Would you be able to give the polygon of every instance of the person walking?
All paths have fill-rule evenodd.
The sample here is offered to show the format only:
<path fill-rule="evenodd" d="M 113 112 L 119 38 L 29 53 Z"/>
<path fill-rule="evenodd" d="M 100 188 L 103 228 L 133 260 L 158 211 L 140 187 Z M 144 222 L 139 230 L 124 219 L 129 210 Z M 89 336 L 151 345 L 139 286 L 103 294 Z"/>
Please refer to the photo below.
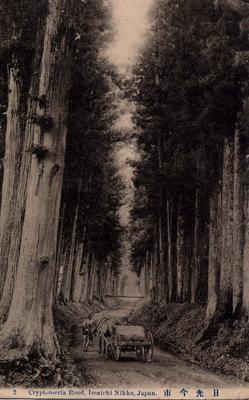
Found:
<path fill-rule="evenodd" d="M 89 346 L 93 346 L 93 338 L 96 331 L 96 329 L 97 321 L 94 319 L 92 314 L 89 314 L 87 319 L 84 322 L 82 326 L 82 332 L 84 339 L 84 351 L 87 351 Z"/>

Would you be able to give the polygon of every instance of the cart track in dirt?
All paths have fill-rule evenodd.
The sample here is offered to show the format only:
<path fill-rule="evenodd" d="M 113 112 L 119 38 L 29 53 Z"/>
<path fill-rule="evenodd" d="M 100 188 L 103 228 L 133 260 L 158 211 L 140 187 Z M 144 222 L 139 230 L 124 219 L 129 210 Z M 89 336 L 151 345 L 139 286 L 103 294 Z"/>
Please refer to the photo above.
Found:
<path fill-rule="evenodd" d="M 137 362 L 135 354 L 129 353 L 122 356 L 119 361 L 109 360 L 106 355 L 98 354 L 98 340 L 95 338 L 94 348 L 90 348 L 88 352 L 82 353 L 78 366 L 82 365 L 94 379 L 94 385 L 89 383 L 88 387 L 109 388 L 128 388 L 135 387 L 152 388 L 183 387 L 188 388 L 192 387 L 201 388 L 220 388 L 249 387 L 249 383 L 243 383 L 238 380 L 215 374 L 196 364 L 180 359 L 175 356 L 156 347 L 154 350 L 154 361 L 150 363 L 143 362 Z M 103 317 L 116 318 L 121 319 L 124 323 L 132 313 L 138 301 L 128 301 L 122 303 L 116 308 L 103 311 L 94 315 L 98 319 Z"/>

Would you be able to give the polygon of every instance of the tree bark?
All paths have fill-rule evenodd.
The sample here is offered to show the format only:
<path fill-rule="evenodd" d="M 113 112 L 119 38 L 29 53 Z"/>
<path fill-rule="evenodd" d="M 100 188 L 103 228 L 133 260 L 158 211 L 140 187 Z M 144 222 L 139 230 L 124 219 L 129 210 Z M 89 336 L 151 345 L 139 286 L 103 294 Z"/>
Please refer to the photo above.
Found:
<path fill-rule="evenodd" d="M 159 297 L 158 292 L 159 294 L 158 285 L 158 281 L 159 277 L 158 270 L 158 244 L 157 235 L 155 235 L 154 247 L 153 262 L 153 268 L 154 272 L 153 277 L 154 275 L 154 281 L 153 298 L 155 302 L 157 302 L 159 301 Z"/>
<path fill-rule="evenodd" d="M 249 7 L 248 3 L 244 0 L 215 0 L 215 3 L 217 7 L 226 7 L 237 13 L 243 17 L 248 16 L 249 16 Z"/>
<path fill-rule="evenodd" d="M 63 253 L 64 239 L 63 235 L 64 221 L 65 208 L 65 204 L 63 203 L 62 211 L 60 220 L 59 225 L 59 233 L 57 249 L 56 254 L 55 270 L 54 283 L 54 301 L 56 304 L 58 292 L 59 276 L 61 268 L 61 264 Z"/>
<path fill-rule="evenodd" d="M 224 141 L 223 168 L 222 197 L 222 227 L 221 258 L 220 288 L 219 299 L 219 311 L 220 317 L 230 317 L 233 312 L 233 201 L 234 179 L 234 139 L 228 136 Z"/>
<path fill-rule="evenodd" d="M 219 294 L 220 269 L 221 259 L 221 189 L 218 184 L 217 186 L 211 195 L 210 202 L 210 211 L 209 234 L 209 259 L 208 282 L 208 298 L 206 314 L 206 322 L 210 322 L 214 317 L 217 311 L 218 306 Z"/>
<path fill-rule="evenodd" d="M 80 273 L 82 277 L 82 289 L 81 293 L 80 302 L 83 303 L 87 301 L 88 282 L 89 280 L 89 271 L 90 253 L 90 249 L 88 249 L 85 256 L 84 254 L 83 257 L 81 268 L 81 272 Z M 85 253 L 85 247 L 87 246 L 84 246 L 84 250 L 83 250 Z"/>
<path fill-rule="evenodd" d="M 172 290 L 171 295 L 168 301 L 175 302 L 177 301 L 177 247 L 178 221 L 178 202 L 176 199 L 172 199 L 171 206 L 171 212 L 170 210 L 171 218 L 171 261 L 172 283 Z"/>
<path fill-rule="evenodd" d="M 192 265 L 191 288 L 191 303 L 196 304 L 206 304 L 207 297 L 208 267 L 208 239 L 207 216 L 206 216 L 209 203 L 208 194 L 203 192 L 199 189 L 196 190 L 195 203 L 194 230 L 194 238 L 193 261 Z"/>
<path fill-rule="evenodd" d="M 108 280 L 110 268 L 110 256 L 108 256 L 105 264 L 105 276 L 103 282 L 103 301 L 105 301 L 108 293 Z"/>
<path fill-rule="evenodd" d="M 167 260 L 168 268 L 168 295 L 169 301 L 171 301 L 173 292 L 173 271 L 172 252 L 172 222 L 171 205 L 169 200 L 167 199 L 167 248 L 167 254 L 168 262 Z"/>
<path fill-rule="evenodd" d="M 183 204 L 184 200 L 181 198 L 179 199 L 178 208 L 177 235 L 177 301 L 181 303 L 190 300 L 190 274 L 189 265 L 190 267 L 189 251 L 190 239 L 186 230 L 186 222 L 185 207 Z"/>
<path fill-rule="evenodd" d="M 64 271 L 63 284 L 61 288 L 61 298 L 64 304 L 71 300 L 71 289 L 73 278 L 75 262 L 76 244 L 76 237 L 78 218 L 79 208 L 79 204 L 77 204 L 75 212 L 74 222 L 73 225 L 71 243 L 70 250 L 70 254 L 68 263 Z"/>
<path fill-rule="evenodd" d="M 27 194 L 27 184 L 31 163 L 31 159 L 30 150 L 33 144 L 34 130 L 34 125 L 32 122 L 32 116 L 36 113 L 38 105 L 36 99 L 36 95 L 38 92 L 39 79 L 38 78 L 40 73 L 42 52 L 44 29 L 40 21 L 38 29 L 36 44 L 36 53 L 34 59 L 33 73 L 30 90 L 28 98 L 28 103 L 24 139 L 23 137 L 21 160 L 20 164 L 16 173 L 17 180 L 16 184 L 17 188 L 16 202 L 10 207 L 14 212 L 14 217 L 8 251 L 7 253 L 8 257 L 7 263 L 8 267 L 0 304 L 0 320 L 5 320 L 8 314 L 12 298 L 16 276 L 20 251 L 21 242 L 26 200 Z"/>
<path fill-rule="evenodd" d="M 60 260 L 60 265 L 58 275 L 57 287 L 56 300 L 60 302 L 62 302 L 61 293 L 61 289 L 63 281 L 65 267 L 67 264 L 68 258 L 68 254 L 69 252 L 67 248 L 65 248 L 65 244 L 63 240 L 63 245 L 62 249 L 64 249 L 64 251 L 62 251 L 62 254 Z"/>
<path fill-rule="evenodd" d="M 72 283 L 72 293 L 71 298 L 73 302 L 79 302 L 82 288 L 83 281 L 83 277 L 84 276 L 80 275 L 80 269 L 82 261 L 83 251 L 83 243 L 80 243 L 77 247 L 76 255 L 75 268 Z"/>
<path fill-rule="evenodd" d="M 92 302 L 94 295 L 94 289 L 96 274 L 96 260 L 95 255 L 93 252 L 92 259 L 90 273 L 89 288 L 89 292 L 88 299 L 90 303 Z"/>
<path fill-rule="evenodd" d="M 8 263 L 8 257 L 10 248 L 11 234 L 15 221 L 15 211 L 17 200 L 17 186 L 19 179 L 21 158 L 23 142 L 23 124 L 22 87 L 22 81 L 19 68 L 16 63 L 9 68 L 9 94 L 8 99 L 7 122 L 5 141 L 4 172 L 3 178 L 2 191 L 1 211 L 0 218 L 0 260 L 1 264 L 0 285 L 0 297 L 2 296 Z"/>
<path fill-rule="evenodd" d="M 246 191 L 245 202 L 245 233 L 244 231 L 245 237 L 245 241 L 243 255 L 243 301 L 242 310 L 244 315 L 249 316 L 249 210 L 248 187 Z"/>
<path fill-rule="evenodd" d="M 233 311 L 236 316 L 240 315 L 242 309 L 243 289 L 243 262 L 244 240 L 244 222 L 245 218 L 244 211 L 245 191 L 244 184 L 245 158 L 245 149 L 242 143 L 239 130 L 237 129 L 235 133 L 234 158 L 234 195 L 233 202 L 234 200 L 233 219 Z"/>
<path fill-rule="evenodd" d="M 148 296 L 149 292 L 149 283 L 150 277 L 149 260 L 149 252 L 147 249 L 146 254 L 144 268 L 144 286 L 145 296 Z"/>
<path fill-rule="evenodd" d="M 54 328 L 52 311 L 53 301 L 53 283 L 56 253 L 60 205 L 67 129 L 66 125 L 71 65 L 71 38 L 69 34 L 71 30 L 70 24 L 73 7 L 72 2 L 67 0 L 50 0 L 48 6 L 48 13 L 45 30 L 38 97 L 43 100 L 39 102 L 38 113 L 31 119 L 34 125 L 34 145 L 31 150 L 32 156 L 30 171 L 28 175 L 26 209 L 22 234 L 21 248 L 16 279 L 11 306 L 7 320 L 0 334 L 1 352 L 1 360 L 19 359 L 29 356 L 48 359 L 52 362 L 57 361 L 60 351 Z"/>

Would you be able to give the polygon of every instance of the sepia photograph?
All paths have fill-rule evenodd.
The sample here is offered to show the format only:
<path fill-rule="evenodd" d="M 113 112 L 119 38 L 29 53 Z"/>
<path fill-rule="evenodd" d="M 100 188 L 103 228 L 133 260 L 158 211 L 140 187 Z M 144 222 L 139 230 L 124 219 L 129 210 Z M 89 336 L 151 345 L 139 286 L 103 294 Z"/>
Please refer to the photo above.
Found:
<path fill-rule="evenodd" d="M 0 0 L 0 399 L 206 399 L 249 399 L 249 0 Z"/>

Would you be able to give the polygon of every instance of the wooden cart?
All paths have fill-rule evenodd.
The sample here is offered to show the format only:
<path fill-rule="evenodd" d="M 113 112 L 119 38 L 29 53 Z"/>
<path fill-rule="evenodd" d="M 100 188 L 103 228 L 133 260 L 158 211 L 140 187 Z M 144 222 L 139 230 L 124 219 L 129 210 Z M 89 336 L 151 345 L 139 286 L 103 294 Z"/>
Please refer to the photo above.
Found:
<path fill-rule="evenodd" d="M 103 337 L 106 342 L 107 354 L 108 358 L 112 359 L 119 360 L 122 353 L 131 352 L 135 352 L 138 361 L 141 361 L 143 359 L 148 362 L 152 361 L 153 357 L 153 349 L 154 345 L 152 333 L 146 332 L 144 328 L 140 326 L 128 325 L 113 326 L 113 332 L 109 338 Z"/>

